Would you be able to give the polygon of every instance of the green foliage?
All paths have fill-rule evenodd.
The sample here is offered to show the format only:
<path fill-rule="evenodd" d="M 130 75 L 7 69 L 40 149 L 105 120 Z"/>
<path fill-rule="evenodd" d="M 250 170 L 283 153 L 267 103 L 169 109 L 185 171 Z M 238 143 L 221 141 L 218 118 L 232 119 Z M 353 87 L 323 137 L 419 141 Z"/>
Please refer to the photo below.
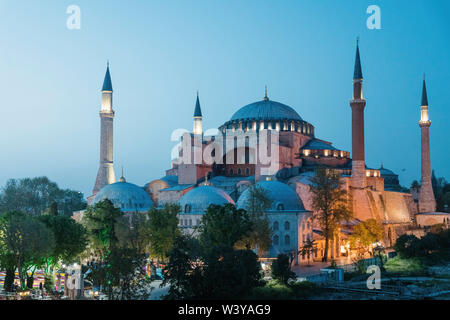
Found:
<path fill-rule="evenodd" d="M 101 256 L 105 254 L 109 251 L 112 245 L 117 244 L 118 240 L 115 229 L 116 224 L 118 220 L 122 215 L 120 209 L 114 207 L 113 203 L 109 200 L 105 200 L 97 203 L 94 207 L 88 207 L 82 221 L 83 224 L 87 230 L 91 249 L 99 255 Z"/>
<path fill-rule="evenodd" d="M 40 221 L 36 218 L 19 212 L 10 212 L 1 216 L 0 223 L 0 243 L 2 264 L 7 269 L 18 268 L 21 287 L 24 290 L 26 286 L 26 276 L 29 269 L 40 265 L 42 260 L 48 257 L 54 249 L 55 243 L 55 238 L 52 232 Z"/>
<path fill-rule="evenodd" d="M 289 257 L 285 254 L 279 254 L 276 260 L 272 263 L 271 270 L 271 276 L 275 279 L 279 281 L 284 284 L 287 284 L 290 279 L 294 279 L 296 278 L 296 274 L 291 270 L 291 265 Z"/>
<path fill-rule="evenodd" d="M 150 245 L 149 251 L 151 256 L 163 260 L 165 260 L 176 238 L 182 234 L 178 226 L 178 214 L 180 211 L 179 205 L 171 204 L 166 204 L 163 209 L 151 208 L 148 214 L 147 228 L 146 231 L 147 232 Z"/>
<path fill-rule="evenodd" d="M 245 300 L 291 300 L 295 298 L 294 290 L 288 286 L 284 284 L 277 282 L 270 282 L 264 286 L 256 287 L 252 290 L 250 295 Z"/>
<path fill-rule="evenodd" d="M 38 218 L 46 227 L 52 231 L 55 238 L 55 245 L 49 257 L 45 259 L 44 264 L 47 270 L 54 267 L 60 262 L 68 264 L 75 262 L 76 258 L 86 249 L 88 243 L 86 230 L 83 225 L 80 224 L 71 218 L 66 216 L 45 215 Z"/>
<path fill-rule="evenodd" d="M 430 264 L 445 262 L 450 260 L 450 230 L 446 229 L 437 233 L 431 232 L 419 239 L 413 235 L 403 235 L 398 238 L 394 246 L 394 248 L 401 258 L 407 259 L 410 258 L 417 258 L 425 263 Z"/>
<path fill-rule="evenodd" d="M 411 258 L 407 259 L 397 256 L 387 261 L 384 266 L 387 272 L 405 275 L 419 274 L 423 274 L 426 269 L 423 264 L 419 259 L 415 258 Z"/>
<path fill-rule="evenodd" d="M 220 246 L 228 247 L 232 247 L 245 236 L 248 236 L 252 229 L 252 223 L 248 214 L 242 209 L 237 209 L 233 204 L 227 204 L 223 206 L 210 205 L 202 218 L 201 223 L 198 229 L 200 233 L 200 242 L 204 248 L 212 248 Z"/>
<path fill-rule="evenodd" d="M 100 285 L 105 289 L 109 299 L 113 300 L 116 299 L 126 300 L 135 299 L 143 299 L 147 298 L 149 293 L 146 290 L 150 280 L 145 277 L 141 270 L 146 261 L 145 250 L 148 246 L 148 234 L 145 223 L 147 217 L 138 213 L 124 216 L 119 208 L 115 208 L 111 201 L 105 200 L 98 203 L 93 207 L 89 207 L 83 219 L 83 223 L 86 227 L 91 244 L 91 248 L 97 259 L 91 266 L 92 269 L 89 278 L 95 285 Z"/>
<path fill-rule="evenodd" d="M 245 236 L 239 241 L 238 248 L 254 249 L 258 249 L 260 253 L 267 252 L 272 244 L 272 237 L 273 233 L 266 212 L 271 206 L 271 201 L 266 190 L 257 185 L 252 185 L 249 189 L 250 196 L 244 205 L 244 208 L 248 214 L 252 225 L 252 229 L 247 236 Z"/>
<path fill-rule="evenodd" d="M 38 178 L 12 179 L 8 180 L 0 195 L 0 213 L 14 211 L 18 211 L 37 216 L 45 212 L 51 212 L 54 214 L 58 207 L 64 215 L 71 216 L 74 211 L 83 210 L 86 206 L 82 193 L 76 191 L 59 189 L 56 183 L 52 182 L 46 177 L 36 177 Z M 58 204 L 56 209 L 54 203 Z"/>
<path fill-rule="evenodd" d="M 382 240 L 383 236 L 383 229 L 381 225 L 374 219 L 370 219 L 358 223 L 355 227 L 354 225 L 353 231 L 349 238 L 352 249 L 355 249 L 363 251 L 367 251 L 371 246 L 374 243 Z"/>
<path fill-rule="evenodd" d="M 319 168 L 311 180 L 310 191 L 312 195 L 312 206 L 315 213 L 314 217 L 321 227 L 325 238 L 325 247 L 323 261 L 327 260 L 329 241 L 338 230 L 342 222 L 351 220 L 353 214 L 350 205 L 349 196 L 345 190 L 341 188 L 340 175 L 338 171 L 324 168 Z"/>
<path fill-rule="evenodd" d="M 262 276 L 260 264 L 255 253 L 250 250 L 235 250 L 235 244 L 251 231 L 251 222 L 245 210 L 238 210 L 232 205 L 221 206 L 211 205 L 204 216 L 198 230 L 200 231 L 200 240 L 186 236 L 177 237 L 172 248 L 169 253 L 169 261 L 164 271 L 165 275 L 163 284 L 170 284 L 170 289 L 166 299 L 232 299 L 247 296 L 253 288 L 260 285 Z"/>

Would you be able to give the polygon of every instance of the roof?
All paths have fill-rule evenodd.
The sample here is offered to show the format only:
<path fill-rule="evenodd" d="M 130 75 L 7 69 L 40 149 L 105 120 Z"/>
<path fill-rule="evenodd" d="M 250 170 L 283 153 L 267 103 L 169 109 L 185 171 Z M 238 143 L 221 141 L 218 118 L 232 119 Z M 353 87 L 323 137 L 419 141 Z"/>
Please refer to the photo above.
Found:
<path fill-rule="evenodd" d="M 306 145 L 302 147 L 302 149 L 319 150 L 337 150 L 332 144 L 322 140 L 316 139 L 311 139 L 310 141 L 305 144 Z"/>
<path fill-rule="evenodd" d="M 424 78 L 423 82 L 422 97 L 421 106 L 428 106 L 427 92 L 426 87 L 425 79 Z"/>
<path fill-rule="evenodd" d="M 206 210 L 211 204 L 218 205 L 224 205 L 228 203 L 233 204 L 235 203 L 230 196 L 224 191 L 218 188 L 213 187 L 205 185 L 193 189 L 185 194 L 179 201 L 182 211 L 182 213 L 189 214 L 204 214 Z M 189 209 L 186 213 L 186 206 L 189 206 Z"/>
<path fill-rule="evenodd" d="M 292 108 L 284 104 L 274 101 L 267 99 L 262 100 L 245 106 L 241 108 L 231 117 L 231 121 L 244 120 L 294 120 L 301 121 L 302 119 L 298 113 Z"/>
<path fill-rule="evenodd" d="M 197 95 L 196 105 L 195 108 L 194 113 L 194 117 L 202 117 L 202 115 L 199 99 L 198 93 Z"/>
<path fill-rule="evenodd" d="M 281 182 L 271 180 L 273 181 L 262 181 L 257 183 L 256 186 L 260 187 L 266 191 L 268 196 L 271 201 L 271 206 L 270 211 L 304 211 L 305 209 L 302 202 L 300 198 L 297 194 L 295 190 L 286 184 Z M 239 198 L 236 205 L 239 209 L 240 208 L 246 209 L 248 201 L 250 200 L 250 190 L 246 189 Z M 279 210 L 279 205 L 282 205 L 283 209 Z"/>
<path fill-rule="evenodd" d="M 356 54 L 354 71 L 354 75 L 353 79 L 363 79 L 363 77 L 362 72 L 360 59 L 359 46 L 357 42 Z"/>
<path fill-rule="evenodd" d="M 146 211 L 153 206 L 153 202 L 148 194 L 144 190 L 144 189 L 134 184 L 129 183 L 125 182 L 116 182 L 118 183 L 111 184 L 104 187 L 97 193 L 93 200 L 93 204 L 100 202 L 107 199 L 111 201 L 116 208 L 120 208 L 122 212 Z"/>
<path fill-rule="evenodd" d="M 104 80 L 103 84 L 102 91 L 113 91 L 111 77 L 110 75 L 109 64 L 108 64 Z"/>
<path fill-rule="evenodd" d="M 184 184 L 182 185 L 175 185 L 171 187 L 160 190 L 161 191 L 181 191 L 189 188 L 195 185 L 191 184 Z"/>
<path fill-rule="evenodd" d="M 382 165 L 380 169 L 380 175 L 382 176 L 386 176 L 393 175 L 397 176 L 397 174 L 396 174 L 391 170 L 386 168 L 385 169 Z"/>

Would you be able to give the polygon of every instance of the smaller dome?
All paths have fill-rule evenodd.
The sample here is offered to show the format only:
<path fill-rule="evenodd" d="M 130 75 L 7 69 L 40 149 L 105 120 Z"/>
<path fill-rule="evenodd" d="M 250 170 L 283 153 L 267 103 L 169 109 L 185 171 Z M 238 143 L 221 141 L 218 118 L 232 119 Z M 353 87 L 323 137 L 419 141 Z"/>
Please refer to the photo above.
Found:
<path fill-rule="evenodd" d="M 396 175 L 394 176 L 398 175 L 396 174 L 392 171 L 389 169 L 382 167 L 378 170 L 380 170 L 380 175 L 383 176 Z"/>
<path fill-rule="evenodd" d="M 302 202 L 296 191 L 286 184 L 278 181 L 262 181 L 255 184 L 267 192 L 268 196 L 271 201 L 271 211 L 301 211 L 305 210 Z M 239 208 L 246 209 L 248 202 L 250 198 L 250 190 L 246 189 L 239 198 L 236 205 Z"/>
<path fill-rule="evenodd" d="M 201 214 L 205 213 L 206 209 L 212 204 L 217 205 L 224 205 L 228 203 L 235 205 L 233 200 L 224 190 L 210 186 L 206 185 L 199 187 L 193 189 L 187 193 L 180 199 L 179 203 L 181 207 L 182 213 L 191 214 Z"/>
<path fill-rule="evenodd" d="M 144 189 L 134 184 L 129 183 L 120 181 L 116 183 L 108 185 L 102 188 L 96 195 L 93 201 L 93 206 L 97 203 L 107 199 L 111 201 L 116 208 L 120 208 L 122 212 L 134 212 L 138 211 L 141 212 L 149 210 L 153 206 L 153 202 L 149 196 L 144 190 Z"/>

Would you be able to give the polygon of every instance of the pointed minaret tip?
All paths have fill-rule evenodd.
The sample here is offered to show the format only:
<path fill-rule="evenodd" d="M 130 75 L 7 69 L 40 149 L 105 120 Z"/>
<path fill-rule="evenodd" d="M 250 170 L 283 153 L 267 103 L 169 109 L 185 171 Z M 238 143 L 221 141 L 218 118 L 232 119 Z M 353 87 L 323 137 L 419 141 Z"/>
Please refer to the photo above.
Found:
<path fill-rule="evenodd" d="M 359 48 L 359 38 L 358 36 L 357 41 L 356 54 L 354 72 L 354 76 L 353 78 L 354 80 L 359 79 L 363 79 L 362 72 L 360 57 Z"/>
<path fill-rule="evenodd" d="M 202 113 L 199 99 L 199 93 L 197 90 L 197 97 L 194 113 L 194 117 L 202 117 Z"/>
<path fill-rule="evenodd" d="M 113 91 L 111 78 L 110 74 L 109 63 L 109 59 L 107 62 L 107 68 L 103 84 L 102 89 L 102 91 Z"/>
<path fill-rule="evenodd" d="M 268 95 L 267 85 L 265 85 L 265 95 L 264 99 L 265 101 L 269 100 Z"/>
<path fill-rule="evenodd" d="M 423 80 L 422 97 L 421 106 L 428 106 L 427 91 L 426 86 L 425 75 L 424 73 Z"/>

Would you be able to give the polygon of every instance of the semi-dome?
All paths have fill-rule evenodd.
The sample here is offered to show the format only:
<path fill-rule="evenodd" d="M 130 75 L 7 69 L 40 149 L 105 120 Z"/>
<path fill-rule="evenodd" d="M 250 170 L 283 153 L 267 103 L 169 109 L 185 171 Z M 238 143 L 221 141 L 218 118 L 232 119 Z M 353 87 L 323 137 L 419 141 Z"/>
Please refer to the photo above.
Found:
<path fill-rule="evenodd" d="M 261 181 L 256 184 L 256 186 L 260 187 L 267 192 L 268 197 L 271 201 L 271 208 L 268 210 L 275 211 L 301 211 L 305 210 L 304 206 L 300 198 L 297 194 L 295 190 L 290 187 L 286 184 L 278 181 Z M 250 190 L 246 189 L 239 198 L 236 204 L 238 208 L 246 209 L 248 202 L 250 198 Z"/>
<path fill-rule="evenodd" d="M 93 206 L 97 203 L 107 199 L 111 201 L 116 208 L 120 208 L 122 212 L 148 211 L 153 205 L 153 202 L 148 194 L 144 190 L 144 189 L 134 184 L 128 183 L 123 179 L 119 182 L 105 186 L 95 195 L 93 202 Z"/>
<path fill-rule="evenodd" d="M 195 188 L 187 193 L 180 199 L 179 203 L 181 207 L 182 212 L 188 214 L 201 214 L 205 213 L 206 209 L 212 204 L 219 205 L 223 205 L 229 203 L 234 204 L 233 200 L 224 190 L 210 186 L 205 185 Z"/>
<path fill-rule="evenodd" d="M 302 119 L 298 113 L 291 107 L 281 103 L 267 99 L 262 100 L 245 106 L 240 109 L 231 117 L 230 121 L 260 120 L 287 120 L 302 121 Z"/>

